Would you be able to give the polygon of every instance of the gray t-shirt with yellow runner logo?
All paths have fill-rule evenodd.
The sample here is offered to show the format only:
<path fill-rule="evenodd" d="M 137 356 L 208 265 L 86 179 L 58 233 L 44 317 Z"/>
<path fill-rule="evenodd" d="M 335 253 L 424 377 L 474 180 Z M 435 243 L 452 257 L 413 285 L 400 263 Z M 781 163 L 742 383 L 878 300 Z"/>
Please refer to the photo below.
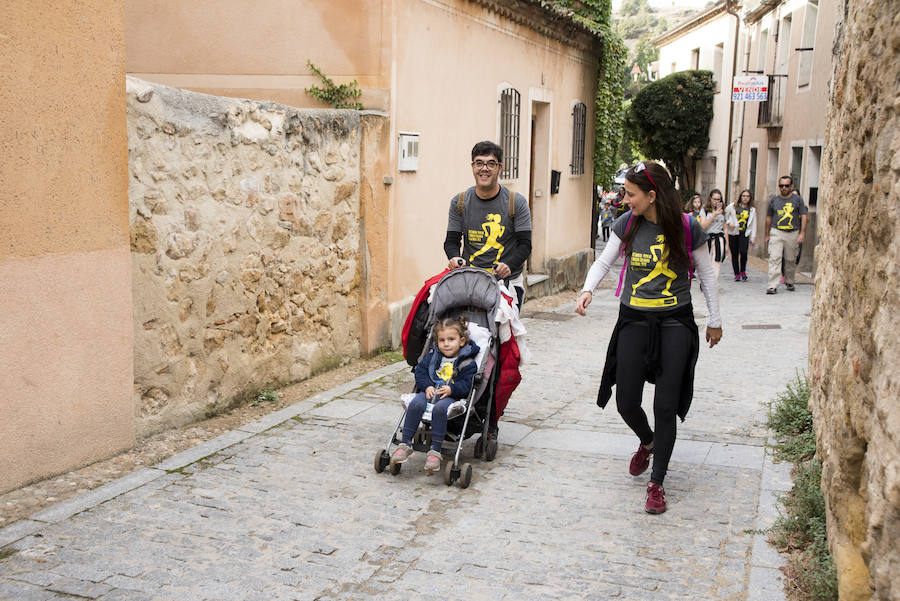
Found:
<path fill-rule="evenodd" d="M 663 311 L 683 306 L 691 302 L 689 271 L 685 268 L 674 269 L 669 266 L 665 237 L 659 225 L 646 220 L 640 220 L 640 224 L 633 240 L 630 256 L 626 257 L 627 263 L 620 302 L 634 309 L 653 311 Z M 696 249 L 706 243 L 707 235 L 694 216 L 689 216 L 692 249 Z M 611 228 L 618 238 L 623 239 L 628 221 L 632 213 L 628 211 L 616 220 Z M 639 219 L 635 218 L 628 228 L 633 228 Z"/>
<path fill-rule="evenodd" d="M 485 269 L 491 269 L 499 262 L 504 262 L 504 256 L 508 256 L 513 249 L 515 232 L 530 231 L 532 227 L 527 200 L 520 194 L 515 194 L 514 223 L 510 223 L 509 210 L 509 191 L 505 186 L 501 186 L 500 193 L 491 199 L 484 200 L 477 197 L 474 187 L 469 188 L 465 194 L 463 215 L 459 213 L 458 196 L 453 197 L 450 202 L 447 232 L 462 232 L 462 256 L 469 265 Z M 508 265 L 511 270 L 510 278 L 514 278 L 522 272 L 523 265 Z"/>
<path fill-rule="evenodd" d="M 808 214 L 808 210 L 802 198 L 797 194 L 793 194 L 786 198 L 779 195 L 773 196 L 770 200 L 767 212 L 767 217 L 772 217 L 772 228 L 784 231 L 796 231 L 800 229 L 801 225 L 801 216 Z"/>

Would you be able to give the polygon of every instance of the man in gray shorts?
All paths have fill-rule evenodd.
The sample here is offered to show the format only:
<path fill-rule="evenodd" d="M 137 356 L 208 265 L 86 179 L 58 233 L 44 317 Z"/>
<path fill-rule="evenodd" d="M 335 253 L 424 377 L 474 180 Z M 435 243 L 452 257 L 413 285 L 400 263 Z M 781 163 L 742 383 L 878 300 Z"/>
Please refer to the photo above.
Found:
<path fill-rule="evenodd" d="M 523 270 L 531 251 L 531 238 L 532 228 L 528 201 L 518 192 L 511 201 L 510 190 L 500 185 L 498 180 L 502 166 L 502 148 L 493 142 L 484 141 L 476 144 L 471 151 L 472 166 L 475 185 L 451 198 L 444 249 L 449 262 L 447 268 L 452 269 L 467 265 L 493 271 L 498 277 L 506 280 L 508 287 L 515 292 L 520 308 L 524 298 L 525 292 Z"/>

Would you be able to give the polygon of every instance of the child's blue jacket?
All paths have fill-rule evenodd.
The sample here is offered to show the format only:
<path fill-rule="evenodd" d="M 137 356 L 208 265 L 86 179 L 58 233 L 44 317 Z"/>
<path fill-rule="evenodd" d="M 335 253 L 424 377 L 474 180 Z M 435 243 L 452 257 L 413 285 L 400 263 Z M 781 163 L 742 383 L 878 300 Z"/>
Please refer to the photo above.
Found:
<path fill-rule="evenodd" d="M 450 396 L 457 399 L 466 398 L 471 389 L 478 367 L 475 361 L 480 348 L 473 341 L 469 341 L 460 351 L 453 363 L 453 375 L 449 384 L 451 389 Z M 423 391 L 430 386 L 439 387 L 445 383 L 437 377 L 436 373 L 443 357 L 437 346 L 433 345 L 429 351 L 417 365 L 415 369 L 415 380 L 417 389 Z M 469 358 L 473 360 L 465 362 L 460 368 L 460 363 Z"/>

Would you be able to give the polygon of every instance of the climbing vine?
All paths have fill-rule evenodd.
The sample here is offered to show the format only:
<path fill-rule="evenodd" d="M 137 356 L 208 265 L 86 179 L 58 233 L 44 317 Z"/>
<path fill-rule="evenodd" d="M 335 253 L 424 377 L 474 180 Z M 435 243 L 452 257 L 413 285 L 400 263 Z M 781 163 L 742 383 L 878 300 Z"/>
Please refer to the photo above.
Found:
<path fill-rule="evenodd" d="M 613 30 L 611 0 L 555 0 L 553 4 L 570 12 L 573 19 L 584 25 L 600 38 L 601 44 L 600 59 L 597 72 L 597 87 L 595 99 L 595 143 L 593 160 L 594 166 L 594 180 L 596 184 L 608 188 L 612 186 L 617 166 L 617 154 L 622 137 L 625 111 L 623 105 L 625 81 L 625 66 L 627 58 L 627 49 L 623 41 Z"/>
<path fill-rule="evenodd" d="M 354 109 L 359 110 L 363 108 L 361 103 L 355 100 L 362 94 L 362 90 L 358 86 L 358 82 L 354 80 L 347 84 L 337 85 L 318 68 L 311 61 L 307 60 L 307 65 L 313 73 L 319 77 L 322 81 L 323 87 L 313 86 L 305 88 L 305 92 L 327 104 L 339 109 Z"/>

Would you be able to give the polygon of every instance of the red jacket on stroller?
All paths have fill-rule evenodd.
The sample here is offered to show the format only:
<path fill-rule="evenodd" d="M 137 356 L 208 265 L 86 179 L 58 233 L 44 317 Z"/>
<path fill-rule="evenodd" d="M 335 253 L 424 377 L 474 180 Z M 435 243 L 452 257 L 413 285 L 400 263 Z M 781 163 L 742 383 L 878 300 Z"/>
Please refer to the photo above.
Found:
<path fill-rule="evenodd" d="M 402 330 L 401 339 L 404 357 L 409 365 L 416 365 L 421 354 L 428 332 L 424 332 L 429 310 L 428 298 L 431 288 L 450 270 L 446 270 L 427 279 L 415 298 Z M 521 356 L 514 334 L 510 333 L 510 339 L 500 344 L 499 351 L 499 370 L 496 382 L 493 409 L 494 422 L 502 415 L 511 395 L 522 379 L 519 368 Z M 501 293 L 502 298 L 511 305 L 514 301 L 513 297 Z"/>

